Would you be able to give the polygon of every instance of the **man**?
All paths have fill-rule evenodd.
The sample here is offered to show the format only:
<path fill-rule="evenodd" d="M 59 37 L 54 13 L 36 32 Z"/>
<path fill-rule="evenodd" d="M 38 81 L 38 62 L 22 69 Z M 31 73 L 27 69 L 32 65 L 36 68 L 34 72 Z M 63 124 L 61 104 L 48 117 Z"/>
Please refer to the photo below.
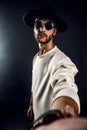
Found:
<path fill-rule="evenodd" d="M 33 61 L 32 80 L 32 86 L 30 103 L 29 108 L 27 112 L 28 117 L 32 117 L 34 111 L 34 119 L 36 119 L 41 115 L 46 112 L 52 109 L 54 110 L 56 109 L 71 113 L 71 114 L 75 116 L 79 114 L 80 110 L 80 105 L 79 101 L 77 85 L 76 86 L 74 78 L 78 71 L 75 65 L 68 56 L 65 55 L 57 46 L 54 42 L 54 36 L 58 33 L 63 32 L 67 30 L 67 25 L 63 19 L 56 15 L 55 11 L 50 7 L 48 6 L 40 10 L 32 10 L 25 14 L 24 17 L 24 22 L 30 27 L 34 28 L 34 35 L 39 47 L 39 52 L 34 56 Z"/>

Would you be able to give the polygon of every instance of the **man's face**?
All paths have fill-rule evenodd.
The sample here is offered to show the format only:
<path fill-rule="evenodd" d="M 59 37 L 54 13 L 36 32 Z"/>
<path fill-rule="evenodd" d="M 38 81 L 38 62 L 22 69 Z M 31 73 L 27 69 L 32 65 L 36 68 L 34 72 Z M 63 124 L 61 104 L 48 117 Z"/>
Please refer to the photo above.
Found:
<path fill-rule="evenodd" d="M 35 20 L 34 29 L 34 35 L 37 42 L 43 44 L 47 44 L 51 39 L 52 41 L 53 36 L 56 34 L 57 28 L 56 30 L 55 25 L 52 21 L 48 20 L 37 19 Z"/>

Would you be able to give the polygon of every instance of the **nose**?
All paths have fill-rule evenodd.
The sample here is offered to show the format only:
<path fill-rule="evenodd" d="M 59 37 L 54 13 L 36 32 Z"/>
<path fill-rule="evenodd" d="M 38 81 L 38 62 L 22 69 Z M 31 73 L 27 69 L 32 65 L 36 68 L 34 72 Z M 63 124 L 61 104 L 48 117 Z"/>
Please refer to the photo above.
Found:
<path fill-rule="evenodd" d="M 45 26 L 42 24 L 41 28 L 40 26 L 40 31 L 45 31 Z"/>

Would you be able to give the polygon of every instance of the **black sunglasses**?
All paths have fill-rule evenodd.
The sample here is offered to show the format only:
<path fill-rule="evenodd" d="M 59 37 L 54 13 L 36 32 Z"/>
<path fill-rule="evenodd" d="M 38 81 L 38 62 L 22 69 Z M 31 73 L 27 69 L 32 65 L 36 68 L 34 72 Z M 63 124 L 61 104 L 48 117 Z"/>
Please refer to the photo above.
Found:
<path fill-rule="evenodd" d="M 52 29 L 55 25 L 55 24 L 51 21 L 49 21 L 44 24 L 44 25 L 47 31 L 48 30 Z M 37 20 L 36 22 L 35 20 L 35 25 L 37 29 L 40 29 L 43 25 L 43 24 L 41 20 Z"/>

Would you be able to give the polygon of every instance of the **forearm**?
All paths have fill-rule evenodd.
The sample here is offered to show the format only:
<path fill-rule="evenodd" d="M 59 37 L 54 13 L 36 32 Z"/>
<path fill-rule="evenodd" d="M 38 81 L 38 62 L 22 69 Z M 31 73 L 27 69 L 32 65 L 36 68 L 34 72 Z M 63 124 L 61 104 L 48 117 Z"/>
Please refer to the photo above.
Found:
<path fill-rule="evenodd" d="M 72 99 L 71 98 L 66 96 L 62 96 L 62 97 L 56 99 L 53 103 L 51 107 L 51 109 L 57 109 L 62 110 L 71 114 L 74 116 L 77 116 L 78 114 L 78 106 L 76 102 Z"/>

